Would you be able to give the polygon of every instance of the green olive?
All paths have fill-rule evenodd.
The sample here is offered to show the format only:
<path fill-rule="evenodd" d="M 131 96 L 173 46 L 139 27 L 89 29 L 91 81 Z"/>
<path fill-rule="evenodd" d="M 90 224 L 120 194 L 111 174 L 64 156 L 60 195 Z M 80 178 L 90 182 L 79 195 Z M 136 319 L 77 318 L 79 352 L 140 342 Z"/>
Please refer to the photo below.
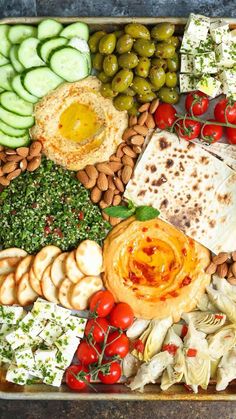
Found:
<path fill-rule="evenodd" d="M 150 102 L 156 98 L 156 94 L 155 93 L 151 91 L 152 92 L 147 92 L 147 93 L 142 95 L 138 95 L 138 98 L 137 98 L 139 102 L 144 103 Z"/>
<path fill-rule="evenodd" d="M 180 63 L 179 56 L 175 51 L 175 53 L 172 58 L 167 59 L 167 65 L 168 69 L 172 72 L 175 72 L 179 70 L 180 66 Z"/>
<path fill-rule="evenodd" d="M 133 40 L 131 36 L 129 34 L 125 34 L 121 36 L 120 37 L 117 42 L 116 49 L 119 54 L 122 54 L 128 52 L 132 49 L 133 44 Z"/>
<path fill-rule="evenodd" d="M 159 23 L 152 28 L 151 33 L 152 38 L 153 38 L 159 41 L 164 41 L 171 37 L 174 33 L 175 29 L 175 25 L 170 23 Z"/>
<path fill-rule="evenodd" d="M 107 76 L 112 77 L 114 76 L 118 69 L 118 65 L 117 58 L 114 54 L 110 54 L 104 58 L 103 64 L 103 68 L 104 72 Z"/>
<path fill-rule="evenodd" d="M 100 39 L 99 44 L 99 53 L 107 55 L 112 54 L 113 50 L 114 51 L 116 44 L 116 36 L 113 34 L 115 33 L 110 33 L 105 35 Z"/>
<path fill-rule="evenodd" d="M 114 91 L 119 93 L 122 92 L 128 88 L 131 84 L 133 80 L 133 72 L 129 70 L 125 69 L 122 69 L 115 75 L 112 81 L 112 88 Z"/>
<path fill-rule="evenodd" d="M 132 97 L 136 95 L 136 92 L 130 87 L 127 88 L 127 89 L 123 91 L 123 94 L 130 96 L 132 96 Z"/>
<path fill-rule="evenodd" d="M 161 42 L 156 44 L 156 50 L 155 55 L 158 57 L 166 59 L 167 58 L 171 58 L 173 57 L 175 53 L 175 49 L 173 45 L 169 44 L 166 42 Z"/>
<path fill-rule="evenodd" d="M 128 113 L 129 115 L 138 116 L 140 113 L 138 109 L 139 109 L 140 105 L 138 102 L 134 102 L 132 107 L 128 110 Z"/>
<path fill-rule="evenodd" d="M 154 54 L 155 50 L 155 44 L 152 42 L 146 39 L 137 39 L 134 43 L 134 50 L 142 57 L 150 57 Z"/>
<path fill-rule="evenodd" d="M 117 94 L 117 93 L 113 91 L 110 83 L 104 83 L 106 84 L 102 84 L 100 91 L 103 97 L 110 98 L 114 98 Z"/>
<path fill-rule="evenodd" d="M 120 111 L 129 110 L 133 105 L 134 101 L 133 97 L 122 94 L 120 94 L 114 99 L 113 103 L 116 109 Z"/>
<path fill-rule="evenodd" d="M 172 36 L 167 40 L 165 41 L 168 43 L 169 43 L 174 46 L 175 50 L 176 49 L 180 46 L 180 41 L 178 37 L 176 36 Z"/>
<path fill-rule="evenodd" d="M 97 53 L 98 51 L 100 39 L 107 34 L 103 31 L 98 31 L 94 33 L 90 36 L 90 37 L 88 42 L 90 49 L 92 53 Z"/>
<path fill-rule="evenodd" d="M 154 87 L 158 90 L 165 84 L 166 76 L 164 69 L 161 67 L 152 66 L 150 70 L 149 75 L 150 80 Z"/>
<path fill-rule="evenodd" d="M 172 87 L 170 88 L 176 87 L 178 80 L 177 74 L 174 72 L 167 72 L 166 75 L 166 80 L 165 82 L 167 87 Z"/>
<path fill-rule="evenodd" d="M 111 77 L 110 77 L 103 71 L 99 73 L 98 74 L 97 76 L 99 80 L 103 83 L 107 83 L 111 81 Z"/>
<path fill-rule="evenodd" d="M 121 37 L 124 33 L 124 31 L 122 30 L 116 30 L 118 31 L 114 31 L 114 33 L 117 39 Z"/>
<path fill-rule="evenodd" d="M 158 95 L 159 97 L 163 102 L 171 104 L 175 104 L 178 103 L 179 99 L 179 94 L 175 88 L 163 87 L 159 90 Z"/>
<path fill-rule="evenodd" d="M 138 95 L 143 95 L 149 92 L 151 92 L 151 84 L 145 79 L 141 77 L 137 76 L 135 76 L 133 81 L 132 88 Z"/>
<path fill-rule="evenodd" d="M 130 23 L 125 26 L 125 32 L 131 36 L 131 37 L 136 39 L 138 38 L 150 40 L 150 33 L 146 26 L 143 25 L 139 23 Z"/>
<path fill-rule="evenodd" d="M 167 68 L 167 61 L 161 58 L 152 58 L 151 62 L 153 66 L 155 66 L 159 68 L 163 68 L 166 72 Z"/>
<path fill-rule="evenodd" d="M 98 71 L 102 71 L 103 67 L 103 60 L 104 58 L 102 54 L 98 52 L 99 53 L 97 53 L 93 56 L 92 63 L 94 69 Z"/>
<path fill-rule="evenodd" d="M 136 54 L 132 52 L 126 52 L 128 53 L 121 54 L 118 58 L 118 63 L 120 67 L 124 68 L 131 69 L 137 66 L 138 62 L 138 58 Z"/>
<path fill-rule="evenodd" d="M 139 60 L 138 64 L 135 69 L 135 74 L 138 76 L 146 78 L 148 76 L 149 72 L 149 71 L 151 64 L 150 60 L 146 57 L 141 57 Z"/>

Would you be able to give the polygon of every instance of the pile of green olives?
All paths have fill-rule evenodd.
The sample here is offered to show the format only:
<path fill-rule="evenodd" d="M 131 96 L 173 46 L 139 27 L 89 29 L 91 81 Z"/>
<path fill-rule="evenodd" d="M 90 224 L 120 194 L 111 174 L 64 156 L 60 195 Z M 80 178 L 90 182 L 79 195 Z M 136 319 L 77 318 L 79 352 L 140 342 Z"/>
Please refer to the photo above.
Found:
<path fill-rule="evenodd" d="M 89 44 L 92 55 L 93 68 L 97 71 L 97 76 L 102 83 L 101 92 L 104 97 L 113 98 L 114 104 L 117 109 L 122 111 L 126 110 L 131 114 L 135 115 L 140 104 L 149 102 L 158 97 L 164 102 L 172 104 L 178 103 L 179 95 L 177 87 L 178 83 L 179 58 L 178 49 L 180 45 L 179 38 L 174 35 L 175 27 L 172 23 L 160 23 L 156 25 L 150 30 L 145 26 L 139 23 L 129 23 L 121 30 L 107 33 L 103 31 L 98 31 L 90 35 Z"/>

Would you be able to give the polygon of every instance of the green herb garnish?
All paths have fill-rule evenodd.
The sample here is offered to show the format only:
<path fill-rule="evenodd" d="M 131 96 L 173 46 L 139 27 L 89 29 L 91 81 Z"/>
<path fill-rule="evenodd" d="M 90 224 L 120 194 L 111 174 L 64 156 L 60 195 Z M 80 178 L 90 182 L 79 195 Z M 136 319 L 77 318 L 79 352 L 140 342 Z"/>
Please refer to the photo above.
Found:
<path fill-rule="evenodd" d="M 159 216 L 160 212 L 156 209 L 150 206 L 139 206 L 135 207 L 133 203 L 129 200 L 128 206 L 112 206 L 104 209 L 104 212 L 108 215 L 112 217 L 125 219 L 130 217 L 130 216 L 134 215 L 137 220 L 141 221 L 145 221 L 153 219 Z"/>

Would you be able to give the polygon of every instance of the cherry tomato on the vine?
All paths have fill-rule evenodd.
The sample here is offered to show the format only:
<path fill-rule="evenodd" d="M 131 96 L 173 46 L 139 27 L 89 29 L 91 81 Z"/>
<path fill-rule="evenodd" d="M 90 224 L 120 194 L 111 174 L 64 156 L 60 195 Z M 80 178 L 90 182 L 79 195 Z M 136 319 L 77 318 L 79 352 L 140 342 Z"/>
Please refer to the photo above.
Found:
<path fill-rule="evenodd" d="M 220 140 L 222 138 L 223 134 L 223 128 L 221 125 L 217 125 L 213 123 L 218 121 L 211 119 L 209 121 L 213 122 L 211 123 L 213 124 L 207 124 L 203 127 L 202 132 L 202 133 L 204 137 L 203 139 L 208 141 L 209 143 L 213 143 Z"/>
<path fill-rule="evenodd" d="M 156 110 L 154 116 L 156 124 L 158 128 L 164 130 L 169 128 L 172 126 L 176 119 L 176 114 L 177 112 L 175 108 L 170 104 L 165 103 L 161 103 Z"/>
<path fill-rule="evenodd" d="M 110 361 L 104 361 L 102 365 L 105 366 L 98 374 L 98 377 L 102 383 L 107 384 L 113 384 L 117 382 L 120 378 L 122 373 L 122 371 L 121 367 L 119 363 L 115 361 L 111 363 L 108 362 Z"/>
<path fill-rule="evenodd" d="M 107 341 L 107 345 L 105 349 L 105 355 L 109 357 L 113 357 L 113 356 L 117 355 L 123 358 L 128 354 L 129 350 L 129 340 L 125 334 L 123 333 L 120 334 L 119 331 L 115 331 L 109 335 Z"/>
<path fill-rule="evenodd" d="M 225 123 L 227 118 L 228 123 L 236 124 L 236 102 L 235 102 L 231 105 L 228 99 L 221 99 L 216 105 L 214 111 L 214 115 L 216 120 L 219 122 Z M 226 108 L 227 106 L 227 110 Z"/>
<path fill-rule="evenodd" d="M 187 119 L 180 120 L 176 125 L 176 129 L 178 136 L 186 140 L 191 140 L 199 137 L 201 130 L 201 126 L 200 122 L 186 118 Z"/>
<path fill-rule="evenodd" d="M 67 386 L 71 389 L 76 391 L 80 391 L 86 388 L 90 380 L 89 370 L 85 367 L 81 365 L 71 365 L 71 366 L 67 368 L 65 377 Z"/>
<path fill-rule="evenodd" d="M 207 95 L 200 91 L 196 91 L 189 93 L 186 97 L 185 103 L 185 107 L 188 113 L 193 115 L 196 116 L 204 114 L 207 110 L 209 106 L 209 98 Z"/>
<path fill-rule="evenodd" d="M 82 341 L 79 345 L 76 354 L 78 359 L 81 363 L 83 365 L 87 366 L 91 364 L 96 363 L 98 360 L 98 353 L 102 352 L 101 351 L 101 349 L 98 344 L 94 344 L 95 348 L 85 341 Z"/>
<path fill-rule="evenodd" d="M 102 343 L 104 340 L 106 332 L 107 333 L 109 325 L 108 321 L 104 318 L 95 318 L 97 319 L 92 319 L 88 320 L 88 321 L 85 328 L 85 335 L 87 338 L 90 334 L 92 337 L 94 342 L 98 343 Z"/>
<path fill-rule="evenodd" d="M 109 314 L 113 307 L 115 303 L 113 295 L 108 291 L 106 289 L 105 291 L 101 290 L 101 291 L 96 292 L 92 297 L 90 301 L 90 311 L 95 313 L 100 317 L 105 317 Z"/>
<path fill-rule="evenodd" d="M 134 315 L 133 311 L 130 306 L 126 303 L 118 303 L 113 309 L 110 314 L 110 324 L 115 327 L 124 330 L 131 326 L 134 320 Z"/>
<path fill-rule="evenodd" d="M 226 130 L 226 136 L 230 144 L 236 144 L 236 128 L 227 127 Z"/>

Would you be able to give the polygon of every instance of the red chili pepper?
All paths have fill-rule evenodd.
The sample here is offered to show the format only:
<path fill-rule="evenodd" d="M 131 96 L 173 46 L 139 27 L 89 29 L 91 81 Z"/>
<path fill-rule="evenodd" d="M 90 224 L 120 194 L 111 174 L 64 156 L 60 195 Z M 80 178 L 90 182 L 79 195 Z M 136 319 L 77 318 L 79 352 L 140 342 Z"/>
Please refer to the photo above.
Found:
<path fill-rule="evenodd" d="M 192 280 L 189 276 L 186 276 L 183 280 L 181 284 L 181 287 L 186 286 L 190 284 Z"/>
<path fill-rule="evenodd" d="M 143 353 L 145 348 L 145 346 L 143 342 L 139 339 L 134 343 L 134 350 L 135 348 L 138 352 Z"/>
<path fill-rule="evenodd" d="M 83 220 L 84 218 L 84 214 L 81 210 L 78 214 L 78 216 L 79 220 Z"/>
<path fill-rule="evenodd" d="M 215 314 L 215 318 L 218 319 L 222 319 L 225 317 L 223 315 Z"/>
<path fill-rule="evenodd" d="M 184 248 L 181 250 L 183 255 L 186 256 L 187 256 L 187 252 L 186 248 Z"/>
<path fill-rule="evenodd" d="M 197 349 L 191 348 L 189 348 L 187 352 L 187 356 L 190 357 L 196 357 L 197 353 Z"/>
<path fill-rule="evenodd" d="M 183 339 L 185 337 L 188 331 L 188 327 L 185 323 L 182 327 L 181 336 Z"/>
<path fill-rule="evenodd" d="M 174 344 L 168 344 L 163 346 L 163 351 L 168 351 L 168 353 L 172 354 L 170 355 L 175 355 L 178 348 L 179 347 Z"/>

